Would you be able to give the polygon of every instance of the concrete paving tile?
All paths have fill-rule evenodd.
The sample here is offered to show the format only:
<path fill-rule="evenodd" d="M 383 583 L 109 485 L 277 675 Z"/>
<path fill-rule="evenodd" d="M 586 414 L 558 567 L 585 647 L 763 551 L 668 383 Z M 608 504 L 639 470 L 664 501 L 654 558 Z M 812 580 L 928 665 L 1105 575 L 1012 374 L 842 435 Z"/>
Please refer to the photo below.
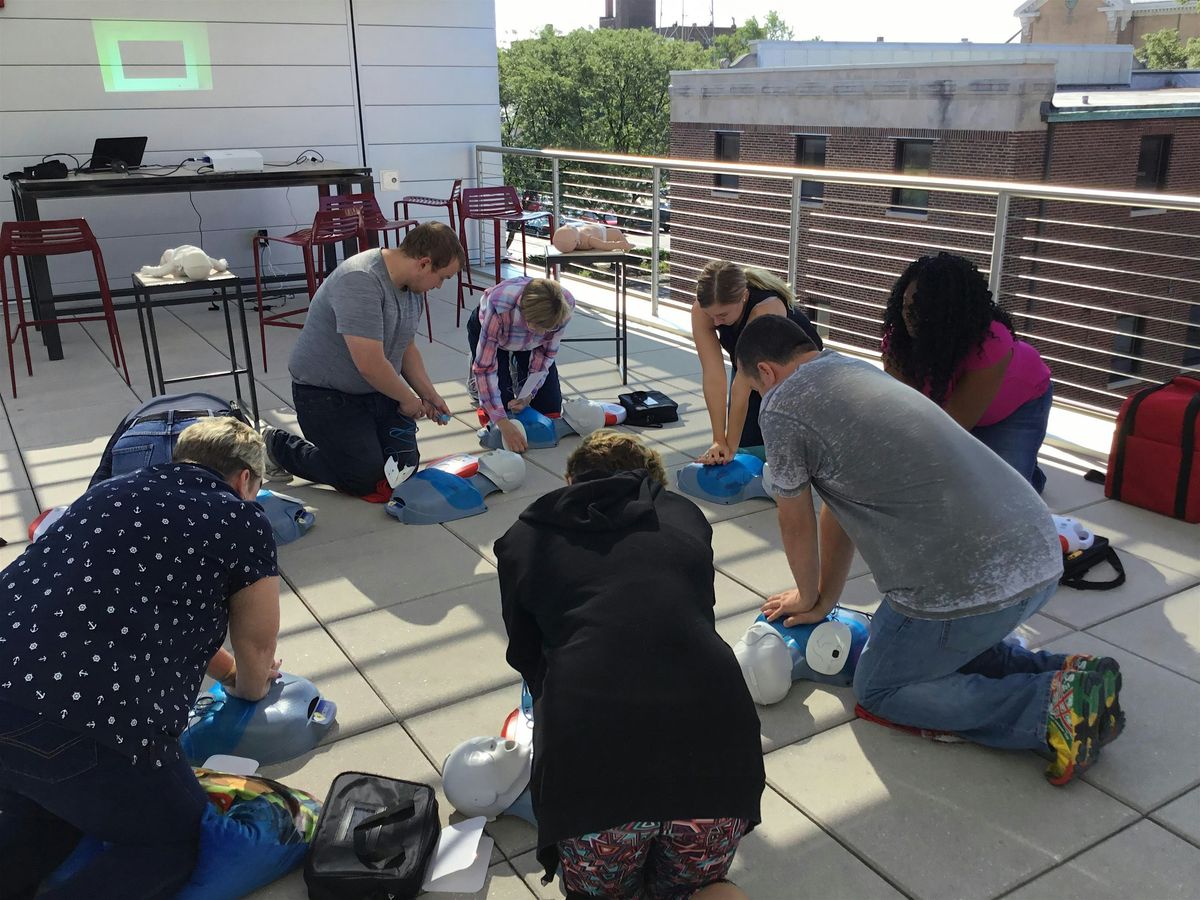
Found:
<path fill-rule="evenodd" d="M 1075 517 L 1094 531 L 1109 538 L 1110 542 L 1120 550 L 1126 550 L 1142 557 L 1193 575 L 1200 576 L 1200 553 L 1196 553 L 1200 540 L 1200 527 L 1119 502 L 1109 500 L 1088 507 Z"/>
<path fill-rule="evenodd" d="M 700 360 L 694 349 L 669 347 L 660 349 L 644 350 L 629 354 L 631 368 L 636 362 L 640 375 L 648 368 L 661 370 L 666 377 L 694 375 L 701 372 Z"/>
<path fill-rule="evenodd" d="M 126 391 L 127 397 L 123 399 L 109 396 L 107 402 L 90 404 L 83 402 L 80 407 L 43 406 L 34 412 L 10 419 L 16 435 L 16 440 L 22 451 L 59 445 L 86 442 L 99 437 L 108 437 L 129 411 L 140 403 L 134 395 Z"/>
<path fill-rule="evenodd" d="M 794 581 L 780 540 L 777 514 L 774 508 L 770 508 L 714 525 L 713 543 L 716 565 L 719 570 L 765 596 L 794 586 Z M 856 552 L 850 568 L 850 578 L 867 573 L 867 566 Z"/>
<path fill-rule="evenodd" d="M 1079 590 L 1062 586 L 1042 609 L 1042 613 L 1078 629 L 1085 629 L 1145 605 L 1195 584 L 1200 576 L 1185 573 L 1119 548 L 1118 554 L 1126 571 L 1127 579 L 1123 585 L 1106 591 Z M 1089 577 L 1100 580 L 1113 576 L 1110 567 L 1103 565 L 1095 568 Z"/>
<path fill-rule="evenodd" d="M 297 546 L 307 543 L 308 535 L 288 547 L 297 549 L 281 557 L 281 566 L 287 578 L 322 620 L 328 622 L 401 603 L 456 587 L 494 578 L 494 567 L 440 526 L 403 525 L 389 518 L 381 531 L 307 547 Z"/>
<path fill-rule="evenodd" d="M 90 479 L 99 464 L 104 449 L 110 439 L 110 434 L 88 440 L 29 450 L 22 452 L 23 461 L 33 487 L 86 478 Z"/>
<path fill-rule="evenodd" d="M 535 851 L 531 851 L 514 858 L 510 858 L 511 865 L 523 879 L 528 889 L 540 900 L 556 900 L 565 896 L 565 891 L 561 889 L 561 882 L 557 877 L 548 885 L 541 884 L 541 878 L 545 872 L 537 860 Z"/>
<path fill-rule="evenodd" d="M 1084 779 L 1139 810 L 1146 812 L 1200 783 L 1200 768 L 1196 764 L 1197 737 L 1200 732 L 1200 685 L 1184 677 L 1086 633 L 1078 633 L 1051 643 L 1046 649 L 1062 653 L 1079 652 L 1110 656 L 1120 663 L 1123 679 L 1121 702 L 1126 715 L 1126 728 L 1120 738 L 1104 748 L 1099 761 L 1085 774 Z"/>
<path fill-rule="evenodd" d="M 1043 457 L 1038 463 L 1046 476 L 1046 484 L 1041 497 L 1052 512 L 1062 515 L 1066 515 L 1079 508 L 1104 500 L 1104 485 L 1086 481 L 1078 469 L 1068 467 Z"/>
<path fill-rule="evenodd" d="M 520 685 L 514 684 L 405 720 L 404 725 L 440 771 L 446 757 L 459 744 L 472 737 L 499 735 L 506 718 L 520 704 Z M 510 816 L 502 816 L 487 825 L 487 830 L 496 840 L 498 846 L 509 859 L 536 848 L 536 829 L 521 819 Z"/>
<path fill-rule="evenodd" d="M 282 670 L 306 677 L 315 684 L 322 694 L 337 704 L 336 729 L 330 732 L 323 743 L 341 740 L 352 735 L 379 727 L 395 720 L 391 712 L 348 657 L 326 631 L 320 628 L 309 627 L 284 631 L 279 637 L 276 654 L 282 661 Z M 294 607 L 288 612 L 294 617 L 297 612 Z"/>
<path fill-rule="evenodd" d="M 1183 836 L 1195 844 L 1200 845 L 1200 788 L 1196 788 L 1157 810 L 1151 817 L 1160 824 Z"/>
<path fill-rule="evenodd" d="M 1011 900 L 1039 900 L 1050 897 L 1066 900 L 1124 900 L 1131 897 L 1144 897 L 1159 900 L 1190 900 L 1196 896 L 1197 884 L 1200 880 L 1200 849 L 1182 840 L 1152 822 L 1143 820 L 1008 895 Z"/>
<path fill-rule="evenodd" d="M 716 572 L 714 580 L 716 599 L 715 614 L 718 620 L 742 613 L 747 625 L 756 617 L 765 598 L 720 572 Z"/>
<path fill-rule="evenodd" d="M 80 478 L 38 486 L 34 488 L 34 492 L 42 509 L 48 509 L 55 506 L 71 504 L 85 493 L 90 482 L 90 474 L 86 477 Z"/>
<path fill-rule="evenodd" d="M 32 486 L 20 453 L 15 447 L 8 450 L 0 450 L 0 495 L 17 490 L 29 490 Z"/>
<path fill-rule="evenodd" d="M 761 809 L 762 823 L 741 841 L 728 877 L 750 896 L 757 898 L 779 898 L 811 895 L 826 898 L 899 898 L 904 896 L 769 787 L 764 791 Z"/>
<path fill-rule="evenodd" d="M 1016 629 L 1016 633 L 1023 639 L 1030 648 L 1039 648 L 1066 635 L 1074 633 L 1071 628 L 1038 613 L 1030 617 Z"/>
<path fill-rule="evenodd" d="M 787 697 L 782 701 L 767 707 L 755 706 L 760 722 L 760 735 L 764 754 L 794 743 L 853 719 L 855 702 L 852 690 L 848 687 L 834 687 L 807 681 L 794 681 Z M 717 631 L 732 648 L 755 619 L 756 614 L 748 613 L 723 618 L 717 622 Z"/>
<path fill-rule="evenodd" d="M 1042 774 L 1043 762 L 1035 754 L 994 750 L 967 744 L 938 744 L 858 720 L 768 754 L 766 761 L 769 784 L 908 894 L 925 898 L 991 898 L 1112 833 L 1135 818 L 1133 810 L 1079 781 L 1059 790 L 1047 784 Z M 1072 828 L 1062 827 L 1064 803 L 1069 805 Z"/>
<path fill-rule="evenodd" d="M 16 440 L 6 416 L 0 417 L 0 450 L 9 450 L 16 447 Z M 3 388 L 0 386 L 0 394 L 3 394 Z M 3 401 L 0 401 L 1 406 Z"/>
<path fill-rule="evenodd" d="M 0 495 L 0 536 L 13 545 L 28 541 L 28 526 L 41 512 L 32 490 L 19 490 Z"/>
<path fill-rule="evenodd" d="M 1090 634 L 1133 652 L 1196 681 L 1200 681 L 1200 587 L 1194 587 L 1089 629 Z"/>
<path fill-rule="evenodd" d="M 493 505 L 489 499 L 489 509 L 480 515 L 445 523 L 443 527 L 465 544 L 465 551 L 473 550 L 494 566 L 497 562 L 493 549 L 494 542 L 500 537 L 513 525 L 532 499 L 528 497 L 525 502 L 518 502 Z"/>
<path fill-rule="evenodd" d="M 330 631 L 401 719 L 519 681 L 519 677 L 506 664 L 507 637 L 502 618 L 497 579 L 490 580 L 330 624 Z"/>

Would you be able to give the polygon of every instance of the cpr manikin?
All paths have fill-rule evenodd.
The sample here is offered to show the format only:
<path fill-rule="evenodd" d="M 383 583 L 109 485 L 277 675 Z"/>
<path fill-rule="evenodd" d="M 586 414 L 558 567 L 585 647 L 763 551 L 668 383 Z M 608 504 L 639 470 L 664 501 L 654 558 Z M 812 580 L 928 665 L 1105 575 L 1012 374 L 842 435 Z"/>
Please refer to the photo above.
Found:
<path fill-rule="evenodd" d="M 532 762 L 532 746 L 505 737 L 474 737 L 460 744 L 446 758 L 443 770 L 443 787 L 447 797 L 456 810 L 464 816 L 485 816 L 490 822 L 503 814 L 519 816 L 534 824 L 529 788 Z"/>
<path fill-rule="evenodd" d="M 589 250 L 616 251 L 627 251 L 634 247 L 619 229 L 595 223 L 560 225 L 555 231 L 552 240 L 554 246 L 560 253 Z"/>
<path fill-rule="evenodd" d="M 793 681 L 802 680 L 845 686 L 852 682 L 856 665 L 869 635 L 869 616 L 838 607 L 825 619 L 818 623 L 785 627 L 781 621 L 769 623 L 760 615 L 733 648 L 753 700 L 764 707 L 785 699 Z"/>
<path fill-rule="evenodd" d="M 213 271 L 220 273 L 227 271 L 228 265 L 226 259 L 212 259 L 201 248 L 190 245 L 183 245 L 163 251 L 159 266 L 144 266 L 139 270 L 138 275 L 149 277 L 160 277 L 164 276 L 185 277 L 191 280 L 203 280 L 208 278 Z"/>
<path fill-rule="evenodd" d="M 508 417 L 522 432 L 530 449 L 547 449 L 555 447 L 563 436 L 574 433 L 583 437 L 607 425 L 609 414 L 605 404 L 583 399 L 563 399 L 561 417 L 552 419 L 527 406 L 518 413 Z M 481 446 L 492 449 L 500 448 L 509 449 L 509 444 L 496 424 L 492 423 L 479 430 L 478 435 Z"/>
<path fill-rule="evenodd" d="M 478 456 L 466 454 L 449 457 L 431 464 L 396 486 L 385 508 L 386 513 L 406 524 L 438 524 L 486 512 L 485 496 L 497 491 L 509 492 L 520 487 L 525 477 L 525 462 L 519 455 L 506 450 L 495 450 Z"/>
<path fill-rule="evenodd" d="M 730 462 L 718 465 L 705 465 L 695 461 L 677 471 L 677 486 L 682 493 L 717 504 L 729 505 L 755 498 L 774 500 L 769 466 L 753 454 L 738 452 Z"/>

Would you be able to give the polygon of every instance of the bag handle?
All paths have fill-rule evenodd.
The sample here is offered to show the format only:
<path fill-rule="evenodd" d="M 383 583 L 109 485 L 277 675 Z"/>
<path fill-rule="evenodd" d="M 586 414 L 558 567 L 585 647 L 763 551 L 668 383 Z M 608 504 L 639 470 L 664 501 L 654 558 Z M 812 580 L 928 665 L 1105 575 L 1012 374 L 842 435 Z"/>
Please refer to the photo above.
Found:
<path fill-rule="evenodd" d="M 1125 583 L 1126 575 L 1124 567 L 1115 549 L 1110 546 L 1106 548 L 1104 556 L 1095 563 L 1108 562 L 1117 573 L 1115 577 L 1108 581 L 1089 581 L 1085 579 L 1086 572 L 1069 577 L 1065 576 L 1060 580 L 1060 584 L 1079 590 L 1092 590 L 1101 591 L 1114 589 Z"/>
<path fill-rule="evenodd" d="M 354 827 L 353 838 L 355 854 L 362 863 L 375 869 L 391 868 L 403 861 L 406 855 L 404 848 L 400 848 L 398 853 L 394 853 L 377 845 L 373 850 L 367 847 L 368 833 L 375 828 L 382 828 L 395 822 L 412 817 L 415 813 L 415 802 L 410 799 L 387 808 L 363 820 Z"/>

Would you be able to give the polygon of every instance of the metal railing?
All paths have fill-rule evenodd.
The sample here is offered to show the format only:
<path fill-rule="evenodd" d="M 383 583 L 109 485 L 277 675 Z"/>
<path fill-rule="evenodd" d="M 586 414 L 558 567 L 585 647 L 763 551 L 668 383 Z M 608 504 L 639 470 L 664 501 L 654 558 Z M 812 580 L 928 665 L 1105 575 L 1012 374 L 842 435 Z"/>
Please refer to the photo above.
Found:
<path fill-rule="evenodd" d="M 1052 369 L 1059 399 L 1111 415 L 1130 391 L 1183 373 L 1200 374 L 1200 196 L 1103 190 L 1064 185 L 927 177 L 875 171 L 847 171 L 480 145 L 476 147 L 477 184 L 507 183 L 542 195 L 558 217 L 607 221 L 626 231 L 643 261 L 629 265 L 631 295 L 646 298 L 655 317 L 663 306 L 690 307 L 697 273 L 710 258 L 723 258 L 768 269 L 786 279 L 809 314 L 834 344 L 877 355 L 884 313 L 895 278 L 916 257 L 943 250 L 967 256 L 985 272 L 994 295 L 1014 319 L 1018 335 L 1035 346 Z M 613 276 L 603 269 L 584 269 L 574 276 L 606 281 Z M 489 252 L 480 234 L 480 257 Z"/>

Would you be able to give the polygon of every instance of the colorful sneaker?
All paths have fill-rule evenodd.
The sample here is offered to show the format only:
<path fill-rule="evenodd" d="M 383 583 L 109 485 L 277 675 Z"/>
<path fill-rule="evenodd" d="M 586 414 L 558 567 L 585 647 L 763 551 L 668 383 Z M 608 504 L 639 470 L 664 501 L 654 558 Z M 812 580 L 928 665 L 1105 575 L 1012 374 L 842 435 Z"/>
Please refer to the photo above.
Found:
<path fill-rule="evenodd" d="M 1102 747 L 1110 743 L 1123 732 L 1126 717 L 1120 707 L 1119 696 L 1122 685 L 1122 677 L 1119 664 L 1115 659 L 1108 657 L 1098 657 L 1085 654 L 1075 654 L 1068 656 L 1062 667 L 1065 670 L 1071 669 L 1095 672 L 1101 675 L 1103 679 L 1102 693 L 1104 704 L 1099 723 L 1099 742 Z"/>
<path fill-rule="evenodd" d="M 1047 743 L 1056 756 L 1046 771 L 1046 777 L 1053 785 L 1064 785 L 1091 766 L 1098 759 L 1099 745 L 1098 735 L 1100 712 L 1104 709 L 1101 697 L 1103 679 L 1100 674 L 1086 670 L 1064 669 L 1055 673 L 1053 677 L 1047 725 Z"/>

